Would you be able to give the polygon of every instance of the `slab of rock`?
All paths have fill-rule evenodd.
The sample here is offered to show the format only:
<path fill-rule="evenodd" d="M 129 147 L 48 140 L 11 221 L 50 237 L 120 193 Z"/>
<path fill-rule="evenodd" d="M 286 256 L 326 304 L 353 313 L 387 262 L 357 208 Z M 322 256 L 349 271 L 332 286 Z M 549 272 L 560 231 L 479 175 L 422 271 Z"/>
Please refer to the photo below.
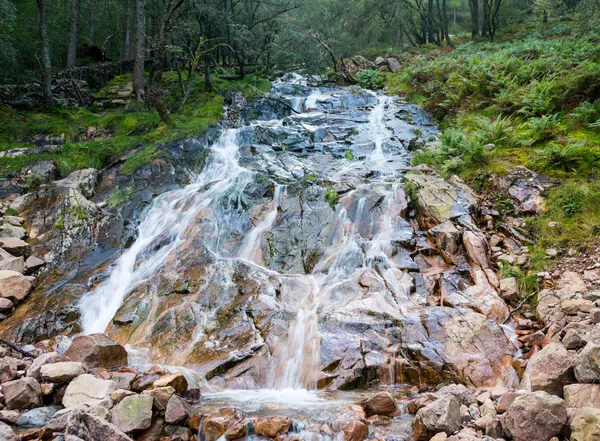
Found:
<path fill-rule="evenodd" d="M 38 407 L 42 405 L 42 397 L 41 388 L 39 382 L 33 378 L 29 377 L 19 379 L 7 382 L 2 385 L 2 392 L 4 396 L 6 406 L 8 409 L 17 410 L 30 409 Z"/>
<path fill-rule="evenodd" d="M 589 407 L 600 408 L 600 384 L 571 384 L 564 387 L 564 397 L 567 408 L 576 408 Z"/>
<path fill-rule="evenodd" d="M 18 420 L 20 416 L 19 412 L 15 410 L 1 410 L 0 413 L 0 421 L 9 424 L 15 424 Z"/>
<path fill-rule="evenodd" d="M 84 374 L 74 379 L 68 386 L 61 403 L 67 408 L 84 405 L 91 406 L 98 404 L 103 400 L 107 398 L 116 390 L 116 386 L 114 382 L 110 380 L 104 380 L 98 379 L 92 375 Z"/>
<path fill-rule="evenodd" d="M 552 324 L 555 324 L 561 328 L 565 326 L 565 319 L 566 315 L 561 308 L 561 299 L 559 293 L 552 290 L 542 290 L 538 295 L 538 303 L 536 307 L 536 311 L 539 321 L 545 326 Z"/>
<path fill-rule="evenodd" d="M 447 395 L 440 398 L 418 411 L 413 422 L 413 427 L 414 439 L 417 441 L 426 441 L 439 432 L 443 432 L 450 436 L 462 427 L 462 421 L 460 413 L 460 405 L 457 399 L 452 396 Z"/>
<path fill-rule="evenodd" d="M 14 271 L 23 274 L 26 268 L 25 262 L 23 257 L 14 257 L 12 256 L 7 258 L 3 258 L 0 262 L 0 270 L 5 270 Z"/>
<path fill-rule="evenodd" d="M 4 298 L 0 298 L 0 313 L 6 313 L 11 312 L 14 307 L 14 303 L 8 299 Z"/>
<path fill-rule="evenodd" d="M 38 257 L 31 256 L 30 255 L 25 262 L 25 273 L 27 274 L 31 274 L 46 264 L 46 262 Z"/>
<path fill-rule="evenodd" d="M 20 273 L 15 271 L 4 270 L 0 270 L 0 297 L 6 298 L 10 300 L 16 305 L 25 299 L 29 295 L 33 288 L 33 285 L 31 281 Z"/>
<path fill-rule="evenodd" d="M 567 421 L 567 411 L 564 400 L 542 391 L 538 391 L 517 397 L 508 408 L 502 417 L 502 424 L 504 432 L 515 441 L 547 441 L 551 438 L 558 435 Z"/>
<path fill-rule="evenodd" d="M 142 395 L 135 395 L 123 398 L 111 411 L 111 423 L 118 427 L 122 431 L 127 433 L 145 430 L 151 426 L 152 419 L 153 397 Z"/>
<path fill-rule="evenodd" d="M 21 415 L 16 423 L 17 426 L 28 427 L 42 427 L 47 424 L 62 407 L 58 406 L 48 406 L 46 407 L 41 407 L 27 411 Z"/>
<path fill-rule="evenodd" d="M 588 313 L 595 307 L 594 303 L 588 300 L 582 299 L 568 299 L 570 300 L 565 300 L 561 302 L 561 307 L 565 313 L 565 314 L 570 315 L 576 315 L 581 312 L 582 313 Z"/>
<path fill-rule="evenodd" d="M 169 401 L 171 397 L 175 394 L 175 390 L 172 387 L 169 386 L 165 387 L 161 387 L 155 388 L 148 390 L 144 390 L 141 395 L 147 395 L 153 397 L 154 401 L 154 406 L 156 410 L 162 411 L 166 410 Z"/>
<path fill-rule="evenodd" d="M 59 354 L 55 352 L 49 352 L 38 357 L 33 361 L 27 372 L 26 376 L 41 380 L 41 376 L 40 374 L 42 366 L 49 363 L 55 363 L 60 362 L 61 358 Z"/>
<path fill-rule="evenodd" d="M 172 395 L 169 399 L 167 404 L 165 416 L 165 420 L 167 424 L 180 424 L 185 423 L 188 419 L 193 413 L 193 410 L 189 404 L 185 400 L 180 397 L 176 395 Z"/>
<path fill-rule="evenodd" d="M 40 375 L 43 381 L 54 383 L 61 383 L 68 382 L 81 375 L 85 374 L 86 372 L 81 362 L 60 362 L 47 364 L 41 366 Z"/>
<path fill-rule="evenodd" d="M 551 342 L 540 351 L 534 354 L 531 358 L 525 372 L 525 376 L 529 378 L 531 389 L 533 391 L 544 391 L 557 396 L 562 397 L 564 387 L 569 384 L 575 383 L 574 367 L 575 361 L 563 345 L 559 343 Z"/>
<path fill-rule="evenodd" d="M 274 438 L 279 435 L 283 435 L 289 431 L 291 425 L 291 421 L 289 418 L 282 416 L 273 416 L 275 417 L 260 418 L 254 421 L 255 433 L 260 436 L 264 436 L 270 438 Z"/>
<path fill-rule="evenodd" d="M 484 270 L 492 267 L 489 259 L 489 247 L 485 238 L 481 232 L 464 231 L 462 237 L 463 244 L 465 248 L 470 261 L 479 266 Z"/>
<path fill-rule="evenodd" d="M 600 437 L 600 409 L 589 407 L 584 407 L 576 412 L 571 423 L 571 436 L 570 441 L 597 441 Z"/>
<path fill-rule="evenodd" d="M 437 247 L 449 255 L 453 255 L 457 253 L 461 242 L 461 232 L 455 227 L 454 223 L 450 221 L 446 221 L 432 228 L 427 232 L 428 236 Z"/>
<path fill-rule="evenodd" d="M 65 360 L 81 362 L 86 369 L 102 368 L 109 369 L 126 365 L 128 364 L 127 353 L 124 347 L 115 341 L 102 334 L 90 334 L 76 337 L 69 348 L 64 355 Z"/>
<path fill-rule="evenodd" d="M 217 441 L 227 430 L 231 426 L 242 419 L 243 415 L 240 410 L 233 408 L 223 408 L 225 409 L 220 409 L 206 417 L 202 425 L 201 430 L 202 439 L 206 441 Z"/>
<path fill-rule="evenodd" d="M 163 387 L 170 386 L 174 388 L 176 393 L 181 394 L 188 390 L 188 384 L 187 380 L 183 374 L 179 372 L 167 375 L 166 375 L 157 380 L 153 383 L 154 387 Z"/>
<path fill-rule="evenodd" d="M 2 422 L 0 422 L 0 440 L 5 441 L 19 441 L 20 439 L 15 433 L 10 426 Z"/>
<path fill-rule="evenodd" d="M 592 342 L 588 342 L 584 349 L 579 354 L 575 362 L 574 370 L 577 381 L 581 383 L 596 383 L 600 382 L 600 345 L 596 344 Z"/>
<path fill-rule="evenodd" d="M 20 239 L 9 237 L 0 237 L 0 247 L 9 253 L 14 256 L 28 256 L 31 251 L 31 246 L 26 242 Z"/>
<path fill-rule="evenodd" d="M 390 416 L 397 412 L 398 408 L 397 404 L 394 398 L 388 393 L 384 392 L 375 395 L 361 402 L 361 405 L 365 412 L 367 418 L 373 415 L 379 415 Z"/>
<path fill-rule="evenodd" d="M 123 389 L 130 390 L 133 382 L 137 377 L 137 373 L 129 370 L 123 370 L 121 371 L 113 372 L 110 379 L 114 381 L 118 389 Z"/>
<path fill-rule="evenodd" d="M 74 410 L 69 416 L 65 432 L 65 440 L 79 441 L 79 439 L 83 441 L 131 441 L 133 440 L 114 425 L 108 422 L 103 419 L 81 410 Z"/>
<path fill-rule="evenodd" d="M 54 185 L 71 188 L 78 190 L 85 196 L 89 198 L 94 195 L 98 176 L 98 171 L 92 168 L 88 168 L 73 172 L 68 176 L 60 181 L 56 181 Z"/>
<path fill-rule="evenodd" d="M 27 237 L 27 233 L 25 229 L 19 226 L 15 226 L 6 222 L 0 225 L 0 236 L 5 237 L 10 237 L 19 239 L 23 239 Z"/>

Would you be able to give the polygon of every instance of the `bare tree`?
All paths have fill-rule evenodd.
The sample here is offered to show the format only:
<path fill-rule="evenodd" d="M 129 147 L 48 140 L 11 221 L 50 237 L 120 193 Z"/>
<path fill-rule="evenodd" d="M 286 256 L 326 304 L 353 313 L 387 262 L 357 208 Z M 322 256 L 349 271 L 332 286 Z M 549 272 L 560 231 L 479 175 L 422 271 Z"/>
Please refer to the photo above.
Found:
<path fill-rule="evenodd" d="M 132 4 L 131 0 L 124 0 L 124 5 L 122 18 L 121 41 L 121 45 L 120 60 L 125 61 L 130 59 L 131 51 L 131 39 L 132 35 L 131 28 L 131 18 Z"/>
<path fill-rule="evenodd" d="M 78 41 L 78 30 L 80 11 L 80 0 L 72 0 L 71 7 L 70 24 L 69 41 L 67 51 L 67 60 L 66 67 L 69 68 L 75 66 L 76 62 Z"/>
<path fill-rule="evenodd" d="M 475 39 L 479 34 L 479 0 L 469 0 L 469 5 L 471 16 L 471 29 L 472 38 Z"/>
<path fill-rule="evenodd" d="M 46 0 L 36 0 L 39 12 L 40 20 L 39 20 L 42 45 L 42 62 L 41 60 L 42 73 L 43 93 L 45 106 L 49 108 L 53 106 L 52 89 L 52 70 L 50 54 L 50 43 L 48 35 L 47 16 L 47 9 Z"/>
<path fill-rule="evenodd" d="M 133 82 L 134 90 L 138 103 L 142 102 L 144 98 L 144 75 L 145 53 L 145 0 L 135 0 L 135 52 L 134 73 Z"/>

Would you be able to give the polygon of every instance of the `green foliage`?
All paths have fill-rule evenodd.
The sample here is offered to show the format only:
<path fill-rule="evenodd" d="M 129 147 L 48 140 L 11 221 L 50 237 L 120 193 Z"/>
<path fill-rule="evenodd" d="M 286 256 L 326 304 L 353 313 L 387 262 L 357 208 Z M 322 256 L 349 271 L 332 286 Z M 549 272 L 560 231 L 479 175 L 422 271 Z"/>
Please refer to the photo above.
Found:
<path fill-rule="evenodd" d="M 554 138 L 559 127 L 560 122 L 560 118 L 558 114 L 547 116 L 529 118 L 524 125 L 527 131 L 528 136 L 533 142 L 546 141 Z"/>
<path fill-rule="evenodd" d="M 127 200 L 131 193 L 132 192 L 127 192 L 121 188 L 117 187 L 111 194 L 107 200 L 107 204 L 110 208 L 114 208 L 122 204 Z"/>
<path fill-rule="evenodd" d="M 376 90 L 383 88 L 385 83 L 385 79 L 383 75 L 379 71 L 367 69 L 360 72 L 357 77 L 357 81 L 360 87 L 369 89 Z"/>
<path fill-rule="evenodd" d="M 26 176 L 25 182 L 25 186 L 28 190 L 29 191 L 36 191 L 44 183 L 43 179 L 37 174 L 35 173 L 31 173 Z"/>
<path fill-rule="evenodd" d="M 335 209 L 335 207 L 338 201 L 339 197 L 338 193 L 332 187 L 328 187 L 326 190 L 324 197 L 325 197 L 325 201 L 330 205 L 332 209 Z"/>
<path fill-rule="evenodd" d="M 355 159 L 351 149 L 347 149 L 344 156 L 345 156 L 345 158 L 351 161 L 353 161 Z"/>
<path fill-rule="evenodd" d="M 474 138 L 481 144 L 493 144 L 496 146 L 507 146 L 511 144 L 512 140 L 512 118 L 500 116 L 493 120 L 488 117 L 483 116 L 476 119 L 476 124 L 477 130 Z"/>
<path fill-rule="evenodd" d="M 582 103 L 571 112 L 568 116 L 571 121 L 576 124 L 589 125 L 594 123 L 600 119 L 600 99 L 598 99 L 593 102 L 586 101 Z"/>
<path fill-rule="evenodd" d="M 141 166 L 149 163 L 158 158 L 166 156 L 165 152 L 159 151 L 157 147 L 153 145 L 148 145 L 141 151 L 130 156 L 121 167 L 120 171 L 122 175 L 129 176 L 133 175 Z"/>

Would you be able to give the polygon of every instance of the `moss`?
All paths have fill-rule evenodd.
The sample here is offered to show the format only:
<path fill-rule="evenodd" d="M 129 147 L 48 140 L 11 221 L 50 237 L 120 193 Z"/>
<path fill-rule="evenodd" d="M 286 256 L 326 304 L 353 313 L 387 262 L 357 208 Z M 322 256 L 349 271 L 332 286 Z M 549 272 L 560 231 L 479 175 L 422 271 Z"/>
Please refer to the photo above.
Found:
<path fill-rule="evenodd" d="M 111 194 L 107 200 L 107 204 L 110 208 L 114 208 L 122 204 L 127 200 L 131 193 L 131 191 L 126 191 L 118 187 L 111 193 Z"/>
<path fill-rule="evenodd" d="M 130 176 L 134 174 L 140 167 L 151 162 L 156 159 L 167 156 L 166 152 L 160 151 L 155 145 L 149 145 L 139 152 L 132 155 L 127 159 L 120 169 L 120 173 L 126 176 Z"/>

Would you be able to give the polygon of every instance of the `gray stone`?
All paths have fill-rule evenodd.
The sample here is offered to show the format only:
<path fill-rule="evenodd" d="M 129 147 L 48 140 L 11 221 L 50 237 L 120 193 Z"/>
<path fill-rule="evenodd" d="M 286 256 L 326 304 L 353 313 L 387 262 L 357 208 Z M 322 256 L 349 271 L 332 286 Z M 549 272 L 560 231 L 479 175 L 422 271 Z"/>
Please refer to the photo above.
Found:
<path fill-rule="evenodd" d="M 5 441 L 19 441 L 20 438 L 15 434 L 11 427 L 6 424 L 2 422 L 0 422 L 0 440 Z"/>
<path fill-rule="evenodd" d="M 590 342 L 589 342 L 579 354 L 575 362 L 575 376 L 578 382 L 583 383 L 595 383 L 600 382 L 600 345 Z"/>
<path fill-rule="evenodd" d="M 98 171 L 92 168 L 88 168 L 73 172 L 67 178 L 55 182 L 55 185 L 71 188 L 78 190 L 86 197 L 90 198 L 94 195 L 98 176 Z"/>
<path fill-rule="evenodd" d="M 58 411 L 62 409 L 62 407 L 56 406 L 49 406 L 45 407 L 42 407 L 30 410 L 22 414 L 15 425 L 21 426 L 28 427 L 42 427 L 51 420 Z"/>
<path fill-rule="evenodd" d="M 414 439 L 417 441 L 425 441 L 437 433 L 442 432 L 450 435 L 459 430 L 462 424 L 460 412 L 460 405 L 458 401 L 454 396 L 446 395 L 428 405 L 418 411 L 413 422 L 413 427 Z"/>
<path fill-rule="evenodd" d="M 84 374 L 73 380 L 68 386 L 65 392 L 62 402 L 66 408 L 84 405 L 91 406 L 98 404 L 108 397 L 116 390 L 116 386 L 114 382 L 110 380 L 100 380 L 89 374 Z"/>
<path fill-rule="evenodd" d="M 558 435 L 567 421 L 567 410 L 564 401 L 559 398 L 542 391 L 539 391 L 517 397 L 508 408 L 502 417 L 502 424 L 504 432 L 515 441 L 547 441 L 551 438 Z"/>
<path fill-rule="evenodd" d="M 2 385 L 2 391 L 4 395 L 5 403 L 7 408 L 18 410 L 29 409 L 41 406 L 42 402 L 41 397 L 42 396 L 40 384 L 34 378 L 28 377 L 7 382 Z"/>
<path fill-rule="evenodd" d="M 30 254 L 31 250 L 31 246 L 26 242 L 20 239 L 9 237 L 0 237 L 0 247 L 9 253 L 14 256 L 26 256 Z"/>
<path fill-rule="evenodd" d="M 42 355 L 38 357 L 33 361 L 31 365 L 27 371 L 27 377 L 31 377 L 36 379 L 41 380 L 40 372 L 43 365 L 51 363 L 55 363 L 60 362 L 61 358 L 59 354 L 55 352 L 51 352 Z"/>
<path fill-rule="evenodd" d="M 10 300 L 16 305 L 25 299 L 29 295 L 33 288 L 33 285 L 31 281 L 20 273 L 15 271 L 4 270 L 0 270 L 0 297 L 6 298 Z"/>
<path fill-rule="evenodd" d="M 153 398 L 149 396 L 139 395 L 124 397 L 111 412 L 111 423 L 118 427 L 122 431 L 127 433 L 149 429 L 152 419 Z"/>
<path fill-rule="evenodd" d="M 58 363 L 45 364 L 41 368 L 40 374 L 43 381 L 55 383 L 61 383 L 68 382 L 81 375 L 85 374 L 86 372 L 81 362 L 60 362 Z"/>
<path fill-rule="evenodd" d="M 509 278 L 502 279 L 499 281 L 500 289 L 503 299 L 507 301 L 512 301 L 517 300 L 520 296 L 519 286 L 517 280 L 513 276 Z"/>
<path fill-rule="evenodd" d="M 529 378 L 531 389 L 533 391 L 544 391 L 562 398 L 564 386 L 575 383 L 574 368 L 575 361 L 562 344 L 551 342 L 540 351 L 533 355 L 530 360 L 526 369 L 525 376 Z"/>

